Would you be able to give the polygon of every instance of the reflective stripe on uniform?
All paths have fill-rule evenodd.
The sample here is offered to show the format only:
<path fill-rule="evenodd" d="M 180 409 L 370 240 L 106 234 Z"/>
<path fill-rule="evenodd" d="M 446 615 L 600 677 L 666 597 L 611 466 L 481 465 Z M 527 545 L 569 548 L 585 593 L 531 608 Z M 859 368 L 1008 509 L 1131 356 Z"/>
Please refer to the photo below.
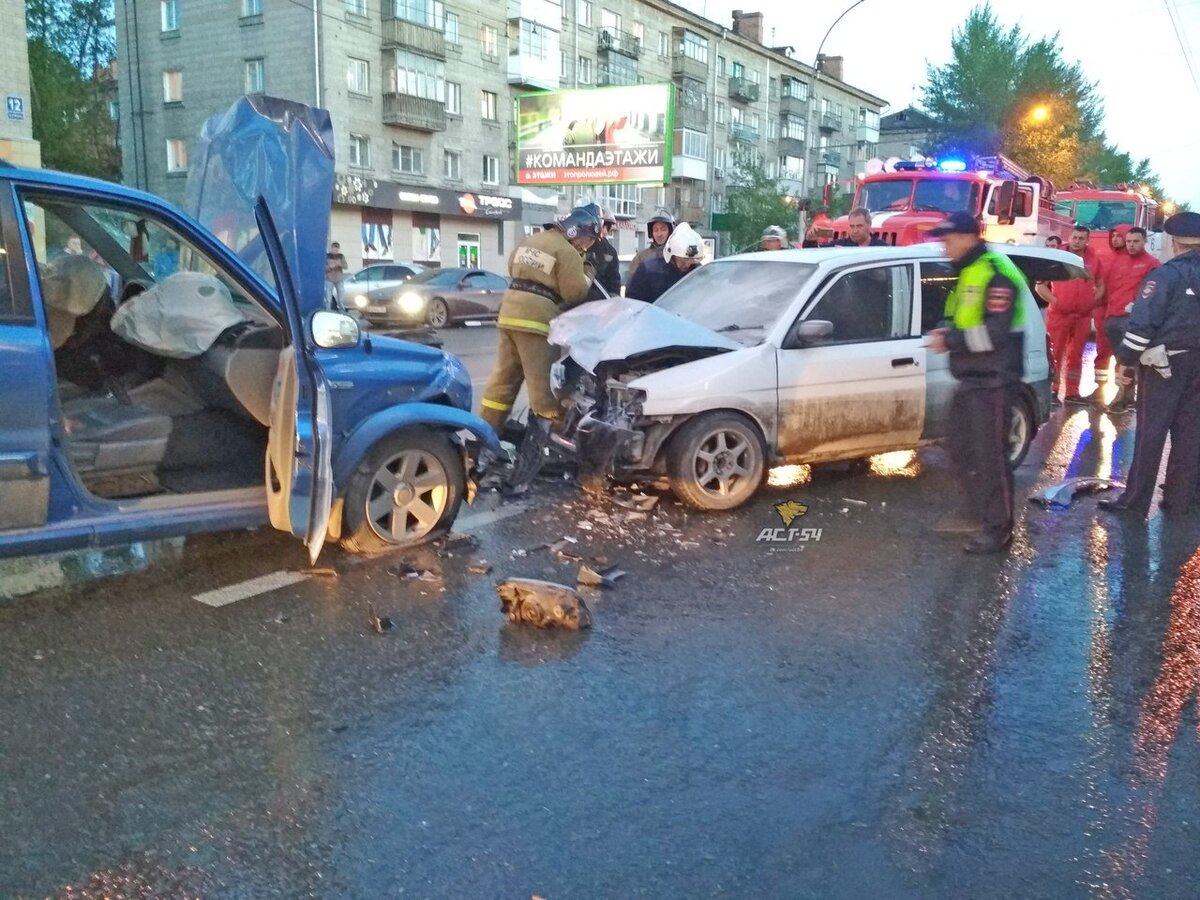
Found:
<path fill-rule="evenodd" d="M 1140 353 L 1148 349 L 1150 342 L 1149 338 L 1142 337 L 1131 332 L 1127 332 L 1122 343 L 1138 353 Z"/>
<path fill-rule="evenodd" d="M 550 331 L 549 324 L 535 320 L 504 317 L 499 317 L 497 321 L 497 326 L 503 328 L 505 327 L 524 330 L 535 331 L 542 334 L 549 335 Z"/>
<path fill-rule="evenodd" d="M 481 402 L 482 407 L 488 409 L 505 412 L 511 410 L 513 404 L 506 404 L 484 398 L 483 398 Z"/>
<path fill-rule="evenodd" d="M 968 347 L 971 352 L 980 353 L 990 352 L 994 349 L 986 325 L 981 325 L 964 329 L 964 337 Z"/>

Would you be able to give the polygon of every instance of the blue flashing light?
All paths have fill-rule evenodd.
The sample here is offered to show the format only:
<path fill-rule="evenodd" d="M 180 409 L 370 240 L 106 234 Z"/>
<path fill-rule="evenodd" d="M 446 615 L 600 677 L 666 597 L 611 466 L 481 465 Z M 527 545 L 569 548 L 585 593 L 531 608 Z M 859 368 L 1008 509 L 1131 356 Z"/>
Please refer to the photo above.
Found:
<path fill-rule="evenodd" d="M 967 166 L 965 161 L 957 159 L 947 159 L 941 161 L 938 165 L 939 171 L 946 173 L 958 173 L 966 171 Z"/>

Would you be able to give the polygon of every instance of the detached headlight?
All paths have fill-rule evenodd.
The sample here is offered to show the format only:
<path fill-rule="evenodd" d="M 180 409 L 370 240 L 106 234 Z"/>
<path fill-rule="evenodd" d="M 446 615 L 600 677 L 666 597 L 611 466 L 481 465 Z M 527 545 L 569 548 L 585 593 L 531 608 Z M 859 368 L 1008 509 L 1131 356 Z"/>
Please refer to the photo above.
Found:
<path fill-rule="evenodd" d="M 368 299 L 365 295 L 359 294 L 354 296 L 352 302 L 355 307 L 361 309 L 368 307 Z"/>
<path fill-rule="evenodd" d="M 415 315 L 420 313 L 424 310 L 425 304 L 425 298 L 419 294 L 412 292 L 407 292 L 398 297 L 396 303 L 401 312 L 411 315 Z"/>

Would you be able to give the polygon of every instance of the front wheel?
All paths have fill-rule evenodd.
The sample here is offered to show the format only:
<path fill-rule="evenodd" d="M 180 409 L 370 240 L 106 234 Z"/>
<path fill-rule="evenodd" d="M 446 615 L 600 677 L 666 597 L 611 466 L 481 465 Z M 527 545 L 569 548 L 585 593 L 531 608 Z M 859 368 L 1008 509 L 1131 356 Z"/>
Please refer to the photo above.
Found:
<path fill-rule="evenodd" d="M 356 470 L 346 495 L 343 547 L 352 553 L 371 553 L 414 546 L 444 533 L 456 518 L 464 497 L 465 471 L 461 453 L 444 433 L 409 431 L 396 433 L 378 442 Z"/>
<path fill-rule="evenodd" d="M 709 413 L 697 417 L 683 426 L 672 439 L 666 459 L 668 477 L 673 493 L 687 505 L 700 510 L 728 510 L 742 505 L 757 491 L 765 476 L 765 449 L 757 428 L 742 416 L 730 413 Z"/>
<path fill-rule="evenodd" d="M 448 306 L 445 300 L 441 298 L 435 298 L 431 304 L 428 316 L 428 320 L 430 325 L 435 328 L 442 328 L 447 327 L 450 323 L 450 314 Z"/>
<path fill-rule="evenodd" d="M 1035 431 L 1034 418 L 1029 402 L 1024 398 L 1017 398 L 1012 405 L 1006 435 L 1008 467 L 1015 470 L 1022 463 L 1030 449 Z"/>

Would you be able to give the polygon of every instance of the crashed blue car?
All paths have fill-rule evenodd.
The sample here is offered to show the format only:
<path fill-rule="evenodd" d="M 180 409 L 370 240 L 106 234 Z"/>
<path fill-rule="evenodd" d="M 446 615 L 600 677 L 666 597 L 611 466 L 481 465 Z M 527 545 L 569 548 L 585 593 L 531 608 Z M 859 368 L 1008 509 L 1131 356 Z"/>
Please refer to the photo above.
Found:
<path fill-rule="evenodd" d="M 355 552 L 372 552 L 424 542 L 451 526 L 469 489 L 467 443 L 498 449 L 496 435 L 471 412 L 471 381 L 459 360 L 431 347 L 363 333 L 354 318 L 324 308 L 324 260 L 334 176 L 329 114 L 283 100 L 245 97 L 206 125 L 188 176 L 188 215 L 157 198 L 116 185 L 47 171 L 0 169 L 0 557 L 270 524 L 305 541 L 314 562 L 327 538 Z"/>

